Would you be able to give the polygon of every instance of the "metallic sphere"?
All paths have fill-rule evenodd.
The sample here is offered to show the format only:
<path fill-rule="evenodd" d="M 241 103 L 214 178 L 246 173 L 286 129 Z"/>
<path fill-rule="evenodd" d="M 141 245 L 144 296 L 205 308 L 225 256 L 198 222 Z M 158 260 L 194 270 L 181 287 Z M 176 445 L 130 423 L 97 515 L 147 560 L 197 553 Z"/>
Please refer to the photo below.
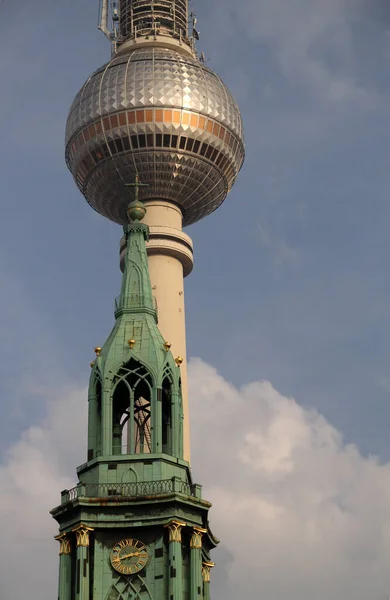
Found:
<path fill-rule="evenodd" d="M 183 224 L 188 225 L 213 212 L 223 201 L 233 185 L 244 160 L 242 120 L 236 102 L 219 77 L 198 60 L 170 49 L 146 47 L 115 57 L 91 76 L 76 97 L 69 114 L 66 135 L 66 160 L 78 186 L 91 206 L 101 214 L 120 225 L 127 222 L 127 209 L 135 194 L 125 185 L 133 182 L 137 176 L 145 187 L 139 188 L 139 199 L 143 202 L 159 199 L 171 201 L 180 206 L 183 213 Z"/>
<path fill-rule="evenodd" d="M 127 213 L 130 220 L 131 221 L 140 221 L 144 219 L 146 212 L 145 204 L 136 200 L 132 202 L 131 202 L 128 208 Z"/>

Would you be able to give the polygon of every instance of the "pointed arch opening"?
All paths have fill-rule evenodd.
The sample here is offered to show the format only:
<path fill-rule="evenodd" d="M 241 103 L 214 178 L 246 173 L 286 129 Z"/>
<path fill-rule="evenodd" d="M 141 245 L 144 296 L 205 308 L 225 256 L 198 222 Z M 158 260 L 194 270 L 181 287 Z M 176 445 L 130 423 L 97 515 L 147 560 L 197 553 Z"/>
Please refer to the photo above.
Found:
<path fill-rule="evenodd" d="M 152 407 L 152 379 L 150 374 L 144 366 L 133 360 L 118 373 L 118 379 L 113 396 L 113 454 L 147 454 L 152 452 L 153 443 L 152 436 L 152 424 L 153 420 Z"/>
<path fill-rule="evenodd" d="M 102 386 L 100 378 L 96 373 L 90 385 L 89 394 L 88 410 L 89 414 L 88 419 L 88 452 L 87 461 L 91 460 L 97 456 L 101 456 L 102 444 Z"/>
<path fill-rule="evenodd" d="M 134 429 L 134 450 L 136 454 L 148 453 L 152 453 L 152 431 L 151 390 L 147 382 L 141 381 L 137 388 L 134 400 L 134 421 L 133 425 Z"/>
<path fill-rule="evenodd" d="M 102 386 L 100 378 L 98 378 L 96 384 L 96 455 L 100 456 L 102 448 L 101 449 L 102 439 Z"/>
<path fill-rule="evenodd" d="M 167 373 L 163 380 L 162 389 L 162 452 L 168 454 L 173 454 L 173 413 L 172 390 L 172 381 L 168 373 Z"/>
<path fill-rule="evenodd" d="M 127 442 L 123 443 L 123 433 L 127 431 L 127 423 L 130 416 L 131 395 L 131 391 L 125 379 L 119 381 L 118 385 L 116 387 L 113 398 L 113 417 L 112 421 L 113 433 L 112 445 L 113 455 L 127 454 Z"/>

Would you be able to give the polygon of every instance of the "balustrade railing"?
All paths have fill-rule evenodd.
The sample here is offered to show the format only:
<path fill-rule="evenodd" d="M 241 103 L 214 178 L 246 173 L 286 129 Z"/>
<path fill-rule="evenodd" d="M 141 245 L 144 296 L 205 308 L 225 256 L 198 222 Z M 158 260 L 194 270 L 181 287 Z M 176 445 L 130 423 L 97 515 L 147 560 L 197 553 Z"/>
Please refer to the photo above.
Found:
<path fill-rule="evenodd" d="M 135 497 L 133 498 L 156 496 L 163 494 L 176 493 L 183 494 L 187 496 L 200 497 L 200 486 L 190 484 L 174 477 L 170 479 L 146 482 L 124 483 L 98 483 L 94 484 L 88 483 L 82 483 L 71 489 L 62 491 L 62 504 L 81 498 L 112 498 Z"/>

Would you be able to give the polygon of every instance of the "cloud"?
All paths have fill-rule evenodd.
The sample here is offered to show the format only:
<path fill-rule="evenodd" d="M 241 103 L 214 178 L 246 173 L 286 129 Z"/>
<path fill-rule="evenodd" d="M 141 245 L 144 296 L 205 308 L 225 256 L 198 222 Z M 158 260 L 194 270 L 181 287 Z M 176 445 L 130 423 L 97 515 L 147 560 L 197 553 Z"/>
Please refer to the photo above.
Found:
<path fill-rule="evenodd" d="M 258 596 L 268 600 L 329 600 L 355 600 L 387 598 L 390 588 L 388 565 L 390 538 L 390 468 L 375 458 L 362 456 L 356 447 L 344 443 L 342 435 L 321 415 L 280 394 L 269 382 L 257 382 L 238 389 L 222 378 L 213 368 L 196 359 L 190 368 L 192 440 L 195 479 L 204 485 L 204 495 L 215 503 L 211 513 L 211 526 L 222 542 L 214 557 L 218 565 L 213 574 L 213 600 Z M 4 428 L 9 437 L 9 411 L 21 412 L 32 424 L 7 449 L 0 465 L 0 519 L 4 552 L 0 568 L 0 597 L 6 600 L 29 595 L 30 600 L 48 600 L 55 596 L 58 561 L 54 536 L 57 528 L 48 511 L 59 502 L 59 492 L 75 484 L 75 467 L 84 460 L 86 392 L 83 386 L 73 384 L 62 370 L 58 349 L 27 299 L 23 301 L 26 289 L 1 275 L 2 299 L 0 306 L 3 323 L 7 325 L 0 353 L 3 369 L 3 404 L 8 416 Z M 321 111 L 321 105 L 377 107 L 377 81 L 370 80 L 362 66 L 363 51 L 373 60 L 381 54 L 380 42 L 388 25 L 380 29 L 377 39 L 357 47 L 353 20 L 367 18 L 364 3 L 327 0 L 246 0 L 240 4 L 225 1 L 218 7 L 228 14 L 230 31 L 244 30 L 261 56 L 253 54 L 246 73 L 242 66 L 247 57 L 239 54 L 243 93 L 250 90 L 252 107 L 247 110 L 260 118 L 247 121 L 248 132 L 252 137 L 256 179 L 261 165 L 264 173 L 275 175 L 275 196 L 291 198 L 291 189 L 283 179 L 282 161 L 294 162 L 303 146 L 310 149 L 333 124 Z M 28 66 L 29 78 L 20 78 L 18 57 L 3 59 L 0 69 L 10 83 L 11 76 L 19 73 L 2 102 L 6 116 L 22 86 L 44 78 L 47 64 L 35 60 Z M 271 251 L 276 263 L 300 261 L 296 250 L 283 241 L 288 238 L 274 226 L 261 230 L 261 243 Z M 315 99 L 315 107 L 308 111 L 306 95 L 292 98 L 292 91 L 303 90 Z M 271 52 L 271 68 L 264 69 L 265 47 Z M 40 118 L 27 115 L 34 130 Z M 223 45 L 220 50 L 230 57 L 230 49 Z M 20 539 L 24 555 L 20 556 Z M 56 130 L 52 139 L 59 140 Z"/>
<path fill-rule="evenodd" d="M 273 258 L 274 266 L 279 267 L 286 264 L 294 266 L 298 264 L 300 259 L 298 250 L 289 245 L 285 240 L 281 239 L 276 235 L 270 232 L 269 228 L 263 223 L 258 226 L 259 240 L 262 246 L 270 253 Z"/>
<path fill-rule="evenodd" d="M 52 539 L 58 530 L 48 511 L 60 503 L 60 491 L 75 484 L 74 468 L 83 462 L 85 455 L 84 445 L 86 434 L 86 389 L 72 388 L 59 390 L 58 389 L 46 390 L 46 408 L 45 415 L 40 424 L 27 429 L 16 443 L 10 446 L 0 467 L 0 520 L 2 531 L 2 547 L 4 552 L 0 565 L 0 598 L 11 599 L 25 595 L 34 600 L 48 600 L 54 598 L 58 568 L 58 544 Z M 22 569 L 23 577 L 19 577 Z"/>
<path fill-rule="evenodd" d="M 379 7 L 374 16 L 365 0 L 276 0 L 272 2 L 265 0 L 246 0 L 240 4 L 219 0 L 215 8 L 216 13 L 223 16 L 225 26 L 222 32 L 233 32 L 237 39 L 246 36 L 259 46 L 257 50 L 262 58 L 258 74 L 267 91 L 278 89 L 276 74 L 282 75 L 296 93 L 299 88 L 314 96 L 316 102 L 333 105 L 344 104 L 367 108 L 377 108 L 380 103 L 380 95 L 373 85 L 362 76 L 367 57 L 384 57 L 386 36 L 389 22 L 383 18 L 385 7 Z M 268 51 L 273 58 L 272 79 L 267 78 L 267 65 Z M 364 42 L 368 30 L 373 35 L 369 45 Z M 377 27 L 373 30 L 375 22 Z"/>
<path fill-rule="evenodd" d="M 10 263 L 10 257 L 5 254 L 0 260 L 0 315 L 1 342 L 0 349 L 1 373 L 0 393 L 3 416 L 0 425 L 0 516 L 3 553 L 0 568 L 0 598 L 6 600 L 25 595 L 37 600 L 48 600 L 54 597 L 58 569 L 57 542 L 52 541 L 57 528 L 48 511 L 60 503 L 60 491 L 75 484 L 75 467 L 83 462 L 85 457 L 87 396 L 86 390 L 73 383 L 67 374 L 61 347 L 53 336 L 53 332 L 44 314 L 31 297 L 31 288 Z"/>
<path fill-rule="evenodd" d="M 257 382 L 238 389 L 227 382 L 211 367 L 196 359 L 190 368 L 190 392 L 192 400 L 192 438 L 195 478 L 203 483 L 205 496 L 215 504 L 211 514 L 211 523 L 226 550 L 231 552 L 232 560 L 226 569 L 231 597 L 244 597 L 259 589 L 266 600 L 312 598 L 323 600 L 331 597 L 337 600 L 361 600 L 369 598 L 387 598 L 390 590 L 390 576 L 386 565 L 390 547 L 390 466 L 381 464 L 375 457 L 363 457 L 355 446 L 344 443 L 341 433 L 315 411 L 300 406 L 295 400 L 283 396 L 268 382 Z M 214 590 L 216 600 L 223 597 Z"/>
<path fill-rule="evenodd" d="M 213 554 L 218 564 L 214 574 L 213 597 L 217 600 L 250 596 L 258 589 L 267 600 L 314 598 L 318 600 L 361 600 L 386 598 L 390 588 L 388 557 L 390 550 L 390 466 L 381 464 L 375 457 L 363 457 L 355 446 L 344 444 L 342 434 L 315 411 L 301 406 L 295 400 L 283 396 L 268 382 L 256 382 L 238 389 L 222 378 L 214 368 L 197 359 L 190 363 L 190 379 L 193 468 L 196 480 L 204 484 L 204 496 L 215 504 L 210 514 L 212 530 L 222 539 L 221 548 Z M 86 419 L 86 389 L 71 386 L 61 392 L 47 389 L 45 415 L 41 423 L 26 430 L 17 442 L 11 445 L 0 468 L 0 518 L 3 548 L 7 549 L 0 566 L 0 594 L 2 598 L 22 597 L 28 593 L 31 600 L 49 600 L 55 593 L 58 566 L 57 545 L 53 540 L 57 528 L 48 511 L 59 502 L 59 492 L 75 483 L 74 471 L 85 455 Z M 23 577 L 18 576 L 20 565 L 20 545 L 14 540 L 22 540 L 23 553 L 29 559 L 23 560 Z"/>

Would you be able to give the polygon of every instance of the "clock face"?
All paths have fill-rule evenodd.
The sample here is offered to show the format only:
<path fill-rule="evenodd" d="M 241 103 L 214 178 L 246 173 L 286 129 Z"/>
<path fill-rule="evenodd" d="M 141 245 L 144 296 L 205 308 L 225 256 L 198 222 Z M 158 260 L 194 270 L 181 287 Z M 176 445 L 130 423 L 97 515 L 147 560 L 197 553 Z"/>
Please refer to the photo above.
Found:
<path fill-rule="evenodd" d="M 137 573 L 146 565 L 148 558 L 148 554 L 146 546 L 140 541 L 136 539 L 131 538 L 120 541 L 112 548 L 110 558 L 112 567 L 121 574 L 126 575 L 131 575 Z"/>

